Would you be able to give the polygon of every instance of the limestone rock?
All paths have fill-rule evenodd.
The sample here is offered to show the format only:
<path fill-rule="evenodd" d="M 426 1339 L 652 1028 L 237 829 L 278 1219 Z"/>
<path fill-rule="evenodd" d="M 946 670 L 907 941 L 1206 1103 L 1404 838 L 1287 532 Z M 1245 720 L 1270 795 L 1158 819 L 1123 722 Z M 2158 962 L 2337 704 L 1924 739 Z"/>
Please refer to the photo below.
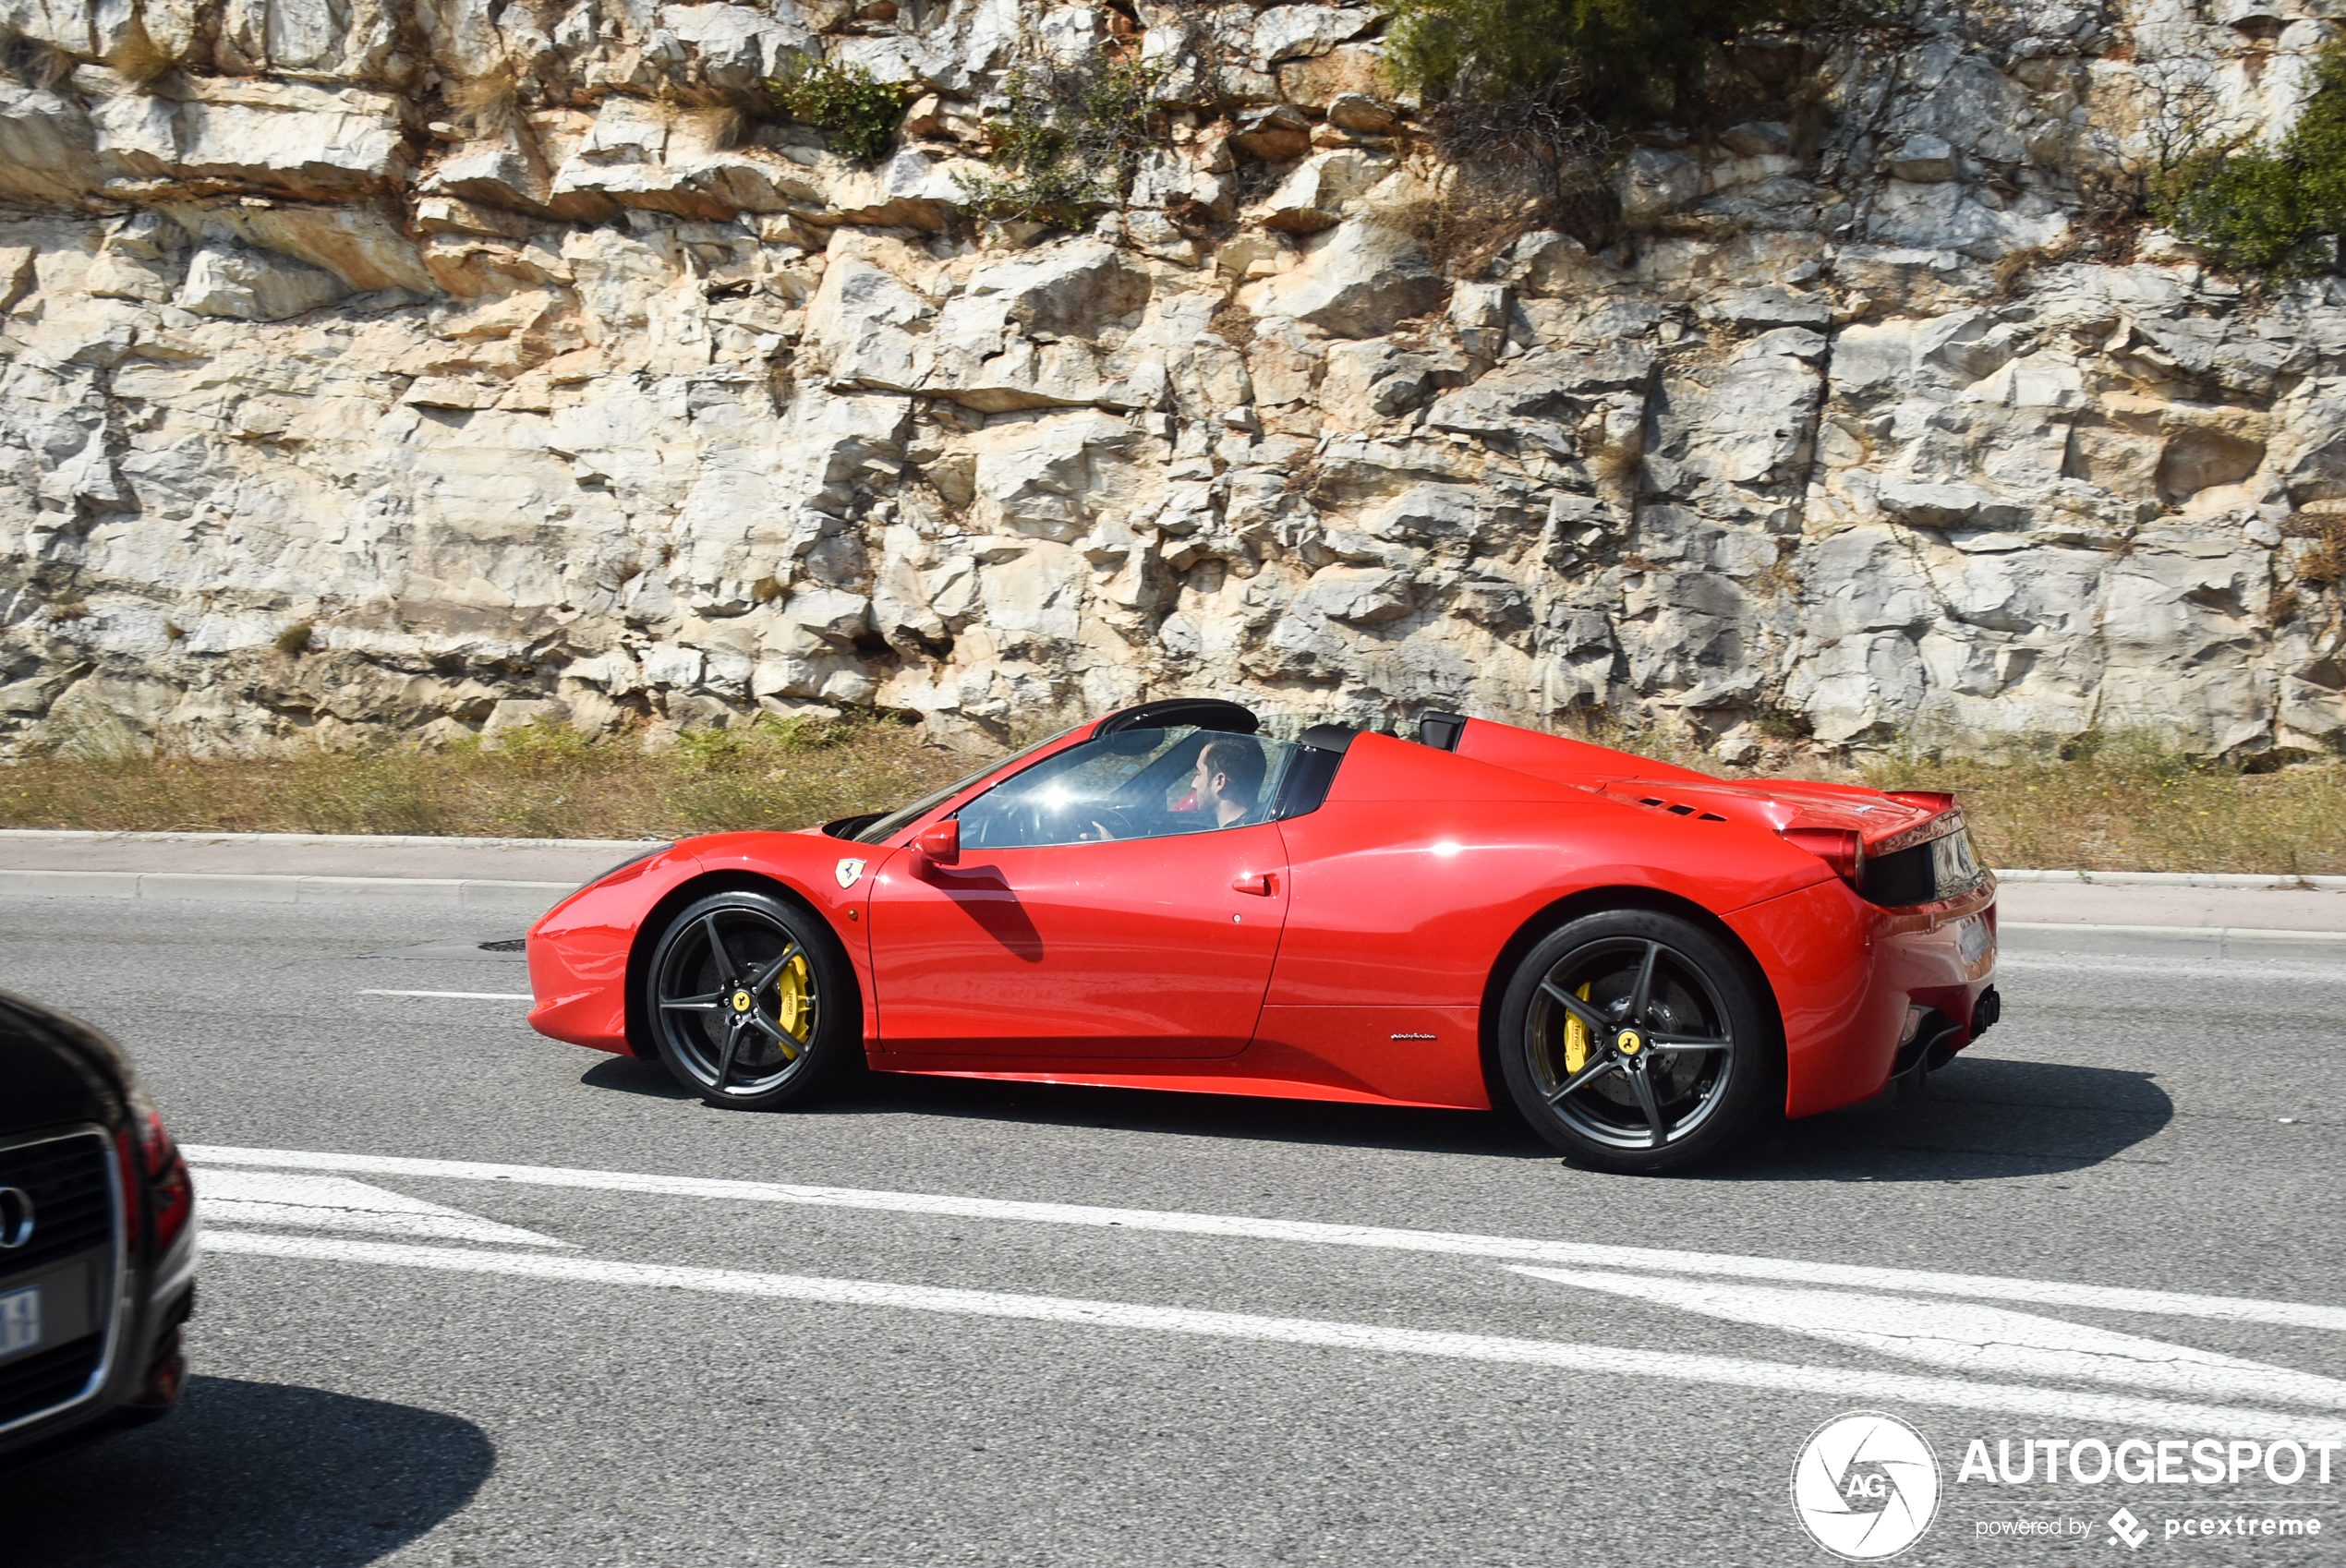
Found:
<path fill-rule="evenodd" d="M 1627 156 L 1617 178 L 1617 192 L 1625 217 L 1639 219 L 1656 217 L 1686 206 L 1701 192 L 1701 169 L 1694 159 L 1683 153 L 1658 148 L 1638 148 Z"/>
<path fill-rule="evenodd" d="M 1958 171 L 1956 157 L 1953 147 L 1941 137 L 1917 134 L 1908 138 L 1891 153 L 1888 166 L 1892 178 L 1917 184 L 1939 183 L 1955 178 Z"/>
<path fill-rule="evenodd" d="M 1285 103 L 1249 112 L 1240 116 L 1230 138 L 1231 143 L 1253 158 L 1265 163 L 1278 163 L 1302 155 L 1310 147 L 1310 122 L 1298 109 Z"/>
<path fill-rule="evenodd" d="M 1320 153 L 1303 162 L 1257 207 L 1250 211 L 1249 218 L 1267 228 L 1305 235 L 1334 226 L 1342 220 L 1346 208 L 1387 173 L 1388 161 L 1354 149 Z"/>
<path fill-rule="evenodd" d="M 1247 291 L 1254 315 L 1294 317 L 1339 337 L 1367 337 L 1388 332 L 1400 320 L 1435 308 L 1446 292 L 1418 240 L 1367 219 L 1354 219 L 1338 225 L 1300 267 Z"/>
<path fill-rule="evenodd" d="M 996 0 L 557 6 L 384 0 L 23 0 L 4 19 L 64 74 L 0 80 L 0 753 L 86 730 L 212 746 L 491 732 L 540 718 L 647 730 L 868 705 L 921 715 L 937 738 L 990 743 L 1124 700 L 1201 690 L 1398 723 L 1432 705 L 1554 727 L 1602 711 L 1749 755 L 1762 714 L 1795 709 L 1824 744 L 2038 748 L 2093 725 L 2161 727 L 2199 750 L 2346 749 L 2334 543 L 2346 513 L 2346 292 L 2330 277 L 2247 286 L 2158 235 L 2118 265 L 2079 192 L 2084 171 L 2159 155 L 2160 62 L 2208 61 L 2207 123 L 2267 142 L 2288 128 L 2331 24 L 2304 10 L 2023 0 L 1992 20 L 1927 0 L 1899 47 L 1809 67 L 1755 46 L 1754 110 L 1711 140 L 1648 126 L 1621 168 L 1617 232 L 1476 232 L 1379 69 L 1385 16 L 1366 4 L 1022 8 Z M 967 221 L 1017 70 L 1113 41 L 1154 66 L 1160 108 L 1120 209 Z M 768 110 L 763 82 L 816 58 L 865 67 L 913 100 L 898 143 L 865 163 Z M 139 84 L 101 63 L 155 52 L 181 67 Z M 1499 176 L 1485 196 L 1506 213 L 1540 194 Z M 307 621 L 316 652 L 289 662 L 272 645 Z"/>
<path fill-rule="evenodd" d="M 186 279 L 175 302 L 179 308 L 198 314 L 249 321 L 273 321 L 302 314 L 331 303 L 351 291 L 331 273 L 270 253 L 209 246 L 197 251 L 188 263 Z"/>

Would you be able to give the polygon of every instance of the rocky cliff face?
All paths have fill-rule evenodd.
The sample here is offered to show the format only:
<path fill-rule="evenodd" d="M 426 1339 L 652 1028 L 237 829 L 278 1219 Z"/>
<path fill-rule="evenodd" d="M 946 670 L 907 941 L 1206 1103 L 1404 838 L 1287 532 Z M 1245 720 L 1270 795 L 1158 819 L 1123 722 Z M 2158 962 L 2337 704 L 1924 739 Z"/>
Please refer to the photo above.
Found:
<path fill-rule="evenodd" d="M 2346 502 L 2346 287 L 2335 281 L 2244 292 L 2154 235 L 2139 251 L 2094 229 L 2094 173 L 2149 153 L 2183 115 L 2271 132 L 2295 114 L 2326 0 L 2129 0 L 2112 11 L 2061 0 L 1935 20 L 1815 66 L 1802 114 L 1692 141 L 1658 128 L 1620 171 L 1624 237 L 1596 255 L 1558 232 L 1524 233 L 1471 280 L 1445 275 L 1422 238 L 1440 192 L 1402 104 L 1381 96 L 1373 6 L 808 0 L 0 0 L 15 76 L 0 103 L 0 525 L 7 538 L 0 706 L 7 743 L 107 729 L 225 746 L 308 732 L 448 735 L 553 712 L 589 726 L 871 705 L 994 736 L 1143 695 L 1205 691 L 1396 717 L 1432 704 L 1550 726 L 1595 709 L 1686 727 L 1735 757 L 1793 723 L 1834 744 L 1910 735 L 1977 748 L 2130 723 L 2170 728 L 2207 749 L 2346 748 L 2346 659 L 2335 582 Z M 1173 115 L 1122 210 L 1079 235 L 976 224 L 960 211 L 1012 66 L 1106 42 L 1157 62 Z M 849 164 L 815 131 L 756 113 L 763 79 L 819 54 L 919 86 L 900 146 L 876 165 Z"/>

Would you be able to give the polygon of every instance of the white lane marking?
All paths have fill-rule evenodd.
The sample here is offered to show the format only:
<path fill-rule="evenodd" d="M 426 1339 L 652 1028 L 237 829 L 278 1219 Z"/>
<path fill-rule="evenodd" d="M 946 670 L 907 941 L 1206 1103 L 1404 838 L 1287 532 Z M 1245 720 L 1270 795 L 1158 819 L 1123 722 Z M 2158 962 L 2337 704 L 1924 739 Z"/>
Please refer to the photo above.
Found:
<path fill-rule="evenodd" d="M 1998 970 L 2098 975 L 2152 976 L 2180 980 L 2255 981 L 2279 981 L 2346 983 L 2346 965 L 2331 969 L 2293 969 L 2181 959 L 2161 965 L 2098 960 L 2088 958 L 2066 959 L 2017 956 L 2005 952 L 1998 956 Z"/>
<path fill-rule="evenodd" d="M 1616 1296 L 1653 1301 L 1713 1318 L 1779 1330 L 1972 1375 L 2034 1378 L 2099 1383 L 2211 1399 L 2250 1399 L 2346 1408 L 2346 1381 L 2179 1345 L 1974 1303 L 1515 1266 L 1517 1272 Z"/>
<path fill-rule="evenodd" d="M 1827 1395 L 1846 1402 L 1896 1401 L 2227 1437 L 2346 1442 L 2346 1421 L 2064 1390 L 1813 1367 L 1753 1359 L 1071 1298 L 567 1257 L 213 1231 L 202 1237 L 206 1251 L 505 1275 L 582 1284 L 629 1285 L 1300 1345 L 1357 1351 L 1547 1366 L 1571 1370 Z"/>
<path fill-rule="evenodd" d="M 362 995 L 514 1001 L 535 1001 L 534 995 L 528 994 L 490 993 L 421 990 L 362 989 L 356 994 Z"/>
<path fill-rule="evenodd" d="M 1681 1273 L 1705 1274 L 2026 1302 L 2034 1304 L 2290 1325 L 2346 1332 L 2346 1308 L 2014 1278 L 1605 1245 L 1242 1217 L 499 1164 L 230 1147 L 189 1145 L 187 1157 L 203 1165 L 247 1165 L 424 1176 L 1018 1222 L 1095 1226 Z"/>
<path fill-rule="evenodd" d="M 200 1221 L 207 1226 L 227 1224 L 343 1230 L 499 1244 L 567 1248 L 572 1243 L 343 1177 L 236 1170 L 204 1171 L 197 1188 Z"/>

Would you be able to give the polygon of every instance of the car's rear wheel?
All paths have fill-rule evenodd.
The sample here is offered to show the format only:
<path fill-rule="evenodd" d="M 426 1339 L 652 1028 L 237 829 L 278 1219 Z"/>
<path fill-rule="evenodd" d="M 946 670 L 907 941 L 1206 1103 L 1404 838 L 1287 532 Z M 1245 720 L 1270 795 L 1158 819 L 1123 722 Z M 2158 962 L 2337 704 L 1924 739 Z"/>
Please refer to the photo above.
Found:
<path fill-rule="evenodd" d="M 682 911 L 659 939 L 648 968 L 646 1013 L 659 1055 L 679 1082 L 711 1104 L 751 1109 L 773 1108 L 806 1099 L 834 1080 L 861 1055 L 853 977 L 834 938 L 816 917 L 784 898 L 751 890 L 732 890 L 706 897 Z"/>
<path fill-rule="evenodd" d="M 1712 1156 L 1745 1136 L 1779 1099 L 1781 1049 L 1762 992 L 1745 957 L 1691 922 L 1659 911 L 1624 910 L 1584 915 L 1551 933 L 1526 955 L 1507 987 L 1499 1023 L 1498 1053 L 1512 1099 L 1537 1133 L 1579 1163 L 1616 1172 L 1652 1173 L 1681 1168 Z"/>

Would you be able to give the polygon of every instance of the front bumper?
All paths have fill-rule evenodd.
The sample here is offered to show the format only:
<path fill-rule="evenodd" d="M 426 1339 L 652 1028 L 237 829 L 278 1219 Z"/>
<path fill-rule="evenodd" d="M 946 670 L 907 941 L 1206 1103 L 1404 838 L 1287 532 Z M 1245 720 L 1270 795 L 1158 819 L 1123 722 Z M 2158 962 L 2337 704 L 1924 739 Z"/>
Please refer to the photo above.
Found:
<path fill-rule="evenodd" d="M 0 1362 L 0 1471 L 39 1461 L 123 1427 L 166 1414 L 175 1403 L 186 1373 L 179 1332 L 193 1311 L 197 1224 L 191 1214 L 159 1257 L 150 1254 L 142 1236 L 151 1195 L 141 1187 L 133 1204 L 125 1200 L 123 1185 L 130 1161 L 93 1127 L 69 1136 L 88 1138 L 104 1151 L 105 1200 L 114 1212 L 103 1250 L 103 1293 L 88 1320 L 91 1332 Z M 26 1280 L 54 1272 L 30 1267 L 21 1272 Z M 52 1206 L 57 1213 L 70 1212 L 67 1200 Z"/>

